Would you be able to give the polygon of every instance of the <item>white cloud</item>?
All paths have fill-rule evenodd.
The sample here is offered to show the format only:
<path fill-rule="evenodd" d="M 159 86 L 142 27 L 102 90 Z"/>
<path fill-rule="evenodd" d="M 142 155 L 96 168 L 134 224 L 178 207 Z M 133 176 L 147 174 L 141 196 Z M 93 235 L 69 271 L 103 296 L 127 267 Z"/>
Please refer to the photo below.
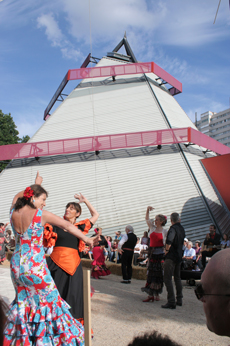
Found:
<path fill-rule="evenodd" d="M 61 46 L 64 39 L 64 37 L 60 29 L 59 29 L 57 21 L 54 19 L 53 14 L 44 14 L 46 15 L 41 15 L 41 16 L 37 18 L 38 28 L 45 28 L 45 32 L 47 36 L 48 40 L 50 40 L 51 41 L 53 46 Z"/>
<path fill-rule="evenodd" d="M 224 28 L 224 24 L 228 20 L 223 6 L 219 9 L 218 22 L 214 27 L 213 24 L 216 8 L 216 0 L 211 0 L 207 1 L 203 0 L 189 2 L 183 0 L 166 1 L 127 0 L 126 1 L 120 0 L 115 1 L 101 0 L 87 2 L 88 1 L 65 0 L 63 10 L 66 12 L 68 21 L 70 27 L 69 32 L 79 40 L 83 40 L 89 44 L 90 38 L 90 24 L 93 42 L 104 42 L 115 38 L 127 29 L 128 36 L 132 33 L 141 35 L 148 40 L 160 44 L 183 46 L 195 46 L 218 40 L 222 37 L 226 37 L 228 34 Z"/>
<path fill-rule="evenodd" d="M 65 58 L 76 60 L 76 61 L 83 56 L 81 52 L 78 50 L 74 49 L 72 44 L 64 35 L 59 27 L 58 23 L 55 19 L 53 14 L 51 13 L 49 14 L 44 14 L 37 18 L 37 23 L 38 28 L 45 28 L 45 33 L 47 37 L 48 40 L 51 41 L 52 46 L 60 48 L 63 56 Z"/>

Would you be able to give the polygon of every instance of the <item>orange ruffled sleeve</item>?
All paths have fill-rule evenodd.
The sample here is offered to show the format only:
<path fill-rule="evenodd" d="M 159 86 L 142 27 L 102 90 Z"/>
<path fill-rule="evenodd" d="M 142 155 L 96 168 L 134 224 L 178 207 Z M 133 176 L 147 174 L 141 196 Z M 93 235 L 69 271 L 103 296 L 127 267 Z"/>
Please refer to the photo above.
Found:
<path fill-rule="evenodd" d="M 77 228 L 78 226 L 79 225 L 83 225 L 84 223 L 85 227 L 83 233 L 84 234 L 88 234 L 89 230 L 91 229 L 92 225 L 89 219 L 84 219 L 86 220 L 83 220 L 79 222 L 74 224 Z M 83 241 L 79 239 L 79 252 L 83 252 L 85 248 L 85 244 L 84 241 Z"/>
<path fill-rule="evenodd" d="M 53 228 L 50 224 L 46 223 L 44 226 L 43 242 L 43 246 L 47 248 L 49 248 L 56 245 L 55 244 L 57 239 L 57 235 L 54 231 L 53 233 Z"/>

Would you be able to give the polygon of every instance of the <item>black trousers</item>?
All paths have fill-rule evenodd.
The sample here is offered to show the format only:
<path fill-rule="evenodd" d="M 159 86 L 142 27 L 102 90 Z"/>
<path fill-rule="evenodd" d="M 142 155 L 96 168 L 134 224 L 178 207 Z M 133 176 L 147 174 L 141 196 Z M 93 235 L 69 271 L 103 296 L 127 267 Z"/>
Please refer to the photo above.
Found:
<path fill-rule="evenodd" d="M 125 250 L 124 250 L 122 254 L 121 260 L 122 266 L 122 272 L 123 280 L 131 280 L 132 274 L 132 267 L 133 251 Z"/>

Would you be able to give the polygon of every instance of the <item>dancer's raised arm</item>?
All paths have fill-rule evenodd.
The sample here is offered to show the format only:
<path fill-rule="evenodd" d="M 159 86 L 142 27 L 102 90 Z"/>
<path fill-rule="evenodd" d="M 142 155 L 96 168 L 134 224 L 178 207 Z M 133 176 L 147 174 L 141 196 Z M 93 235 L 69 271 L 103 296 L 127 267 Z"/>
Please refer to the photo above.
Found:
<path fill-rule="evenodd" d="M 149 228 L 153 225 L 152 224 L 149 217 L 149 212 L 153 210 L 154 208 L 150 206 L 148 206 L 146 212 L 146 214 L 145 219 L 147 224 Z"/>
<path fill-rule="evenodd" d="M 14 206 L 16 203 L 19 197 L 20 198 L 24 197 L 25 190 L 24 190 L 22 191 L 21 191 L 14 196 L 10 210 L 11 211 L 14 207 Z M 39 171 L 38 170 L 35 178 L 35 184 L 40 185 L 42 184 L 43 178 L 39 175 Z"/>
<path fill-rule="evenodd" d="M 88 208 L 90 212 L 92 217 L 89 219 L 92 224 L 95 224 L 98 219 L 99 215 L 99 214 L 89 201 L 88 201 L 86 197 L 85 197 L 80 193 L 74 195 L 75 199 L 78 199 L 79 203 L 85 203 Z"/>

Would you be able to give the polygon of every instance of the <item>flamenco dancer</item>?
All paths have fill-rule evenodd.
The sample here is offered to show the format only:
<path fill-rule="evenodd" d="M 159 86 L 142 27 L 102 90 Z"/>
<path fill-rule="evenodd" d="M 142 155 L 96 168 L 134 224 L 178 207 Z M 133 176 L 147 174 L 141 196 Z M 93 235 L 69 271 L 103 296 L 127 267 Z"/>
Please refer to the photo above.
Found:
<path fill-rule="evenodd" d="M 158 295 L 162 293 L 163 287 L 163 267 L 164 249 L 165 239 L 166 241 L 167 230 L 163 228 L 167 222 L 166 216 L 160 214 L 155 217 L 155 226 L 152 220 L 150 220 L 149 216 L 149 212 L 153 210 L 154 208 L 148 205 L 146 213 L 146 222 L 149 228 L 150 245 L 149 249 L 148 258 L 147 281 L 145 286 L 141 290 L 148 294 L 148 298 L 142 301 L 145 302 L 155 301 L 153 300 L 159 301 L 160 299 Z"/>
<path fill-rule="evenodd" d="M 92 263 L 92 269 L 91 276 L 96 279 L 99 279 L 101 275 L 102 276 L 106 276 L 111 274 L 110 270 L 106 267 L 105 263 L 104 248 L 108 247 L 108 245 L 107 241 L 103 235 L 102 234 L 102 228 L 95 228 L 94 230 L 97 235 L 99 236 L 98 241 L 98 245 L 93 247 L 93 257 L 94 259 Z"/>
<path fill-rule="evenodd" d="M 43 207 L 46 205 L 47 191 L 41 186 L 42 178 L 38 172 L 36 177 L 35 184 L 18 193 L 14 198 L 11 208 L 10 219 L 13 232 L 14 232 L 16 245 L 11 261 L 11 276 L 15 288 L 16 294 L 14 301 L 10 304 L 8 314 L 8 320 L 4 332 L 4 346 L 17 345 L 34 346 L 73 345 L 84 345 L 84 330 L 82 325 L 74 319 L 69 311 L 69 306 L 61 297 L 47 267 L 43 245 L 43 233 L 45 224 L 49 223 L 62 228 L 92 246 L 97 243 L 97 238 L 92 239 L 87 237 L 76 227 L 67 221 L 47 211 L 43 211 Z"/>
<path fill-rule="evenodd" d="M 53 227 L 47 224 L 45 227 L 45 246 L 49 247 L 54 245 L 53 251 L 47 261 L 48 266 L 60 295 L 71 307 L 70 311 L 73 317 L 83 324 L 84 324 L 84 318 L 83 314 L 84 310 L 83 303 L 83 272 L 79 252 L 84 251 L 84 243 L 73 235 L 65 231 L 65 229 L 55 226 Z M 81 194 L 75 194 L 75 198 L 79 200 L 79 203 L 75 202 L 69 202 L 66 206 L 64 219 L 68 221 L 73 225 L 81 230 L 85 234 L 87 234 L 98 218 L 99 214 L 87 199 Z M 85 203 L 91 214 L 91 219 L 86 219 L 76 223 L 76 219 L 81 215 L 82 210 L 80 204 L 81 203 Z M 57 237 L 56 243 L 54 242 Z"/>

